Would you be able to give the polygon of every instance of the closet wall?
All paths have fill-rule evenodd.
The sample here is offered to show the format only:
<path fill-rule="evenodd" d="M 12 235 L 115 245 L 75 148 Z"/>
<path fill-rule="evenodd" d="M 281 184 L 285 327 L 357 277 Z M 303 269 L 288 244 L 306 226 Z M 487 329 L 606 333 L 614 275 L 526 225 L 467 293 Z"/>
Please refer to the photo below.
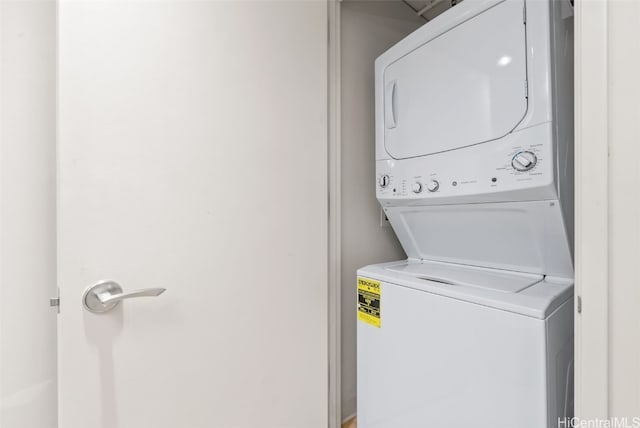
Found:
<path fill-rule="evenodd" d="M 402 259 L 406 257 L 390 226 L 381 226 L 380 207 L 375 197 L 374 132 L 374 59 L 394 44 L 426 22 L 401 1 L 372 1 L 346 0 L 341 2 L 341 166 L 341 211 L 342 243 L 341 247 L 342 311 L 342 416 L 343 420 L 356 413 L 356 269 L 369 264 Z"/>

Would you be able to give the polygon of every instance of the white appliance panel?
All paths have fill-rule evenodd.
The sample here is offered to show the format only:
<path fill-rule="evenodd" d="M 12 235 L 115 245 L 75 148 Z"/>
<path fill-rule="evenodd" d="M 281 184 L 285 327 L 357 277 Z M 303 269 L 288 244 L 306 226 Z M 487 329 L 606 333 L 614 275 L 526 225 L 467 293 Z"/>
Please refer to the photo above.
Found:
<path fill-rule="evenodd" d="M 385 212 L 408 257 L 412 259 L 435 260 L 439 261 L 569 278 L 573 277 L 573 263 L 560 207 L 557 201 L 525 202 L 426 206 L 400 206 L 385 208 Z"/>
<path fill-rule="evenodd" d="M 504 138 L 459 150 L 402 160 L 389 159 L 377 161 L 376 194 L 382 206 L 403 205 L 427 205 L 480 202 L 523 201 L 558 198 L 557 190 L 554 184 L 554 157 L 552 139 L 553 130 L 551 121 L 537 126 L 511 133 Z M 533 153 L 536 159 L 535 165 L 527 171 L 518 171 L 513 167 L 514 156 L 523 151 Z M 429 188 L 430 183 L 436 182 L 438 187 L 434 190 Z"/>
<path fill-rule="evenodd" d="M 510 0 L 492 7 L 463 23 L 441 34 L 389 65 L 384 71 L 384 98 L 385 148 L 391 157 L 401 159 L 437 153 L 501 138 L 516 128 L 527 112 L 526 75 L 526 43 L 524 19 L 524 0 Z"/>
<path fill-rule="evenodd" d="M 358 321 L 358 426 L 362 428 L 435 427 L 458 428 L 512 428 L 515 422 L 519 428 L 539 428 L 547 426 L 547 371 L 545 353 L 546 321 L 457 300 L 384 282 L 381 291 L 381 327 L 377 328 Z"/>

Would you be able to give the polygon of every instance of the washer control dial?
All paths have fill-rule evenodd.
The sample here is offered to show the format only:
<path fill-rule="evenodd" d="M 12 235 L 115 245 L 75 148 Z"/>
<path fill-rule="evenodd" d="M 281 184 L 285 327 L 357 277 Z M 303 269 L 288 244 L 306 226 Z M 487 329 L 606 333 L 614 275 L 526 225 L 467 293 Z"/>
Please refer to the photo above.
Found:
<path fill-rule="evenodd" d="M 382 188 L 386 188 L 390 183 L 390 178 L 387 174 L 383 174 L 385 175 L 380 176 L 378 182 L 379 180 L 379 186 Z"/>
<path fill-rule="evenodd" d="M 415 182 L 412 186 L 412 191 L 417 194 L 422 192 L 422 184 L 418 182 Z"/>
<path fill-rule="evenodd" d="M 531 169 L 536 165 L 537 161 L 537 156 L 533 152 L 529 151 L 520 151 L 513 156 L 512 161 L 512 165 L 515 170 L 522 172 L 527 171 Z"/>
<path fill-rule="evenodd" d="M 439 188 L 439 182 L 436 180 L 432 180 L 428 182 L 427 186 L 427 190 L 430 192 L 436 192 Z"/>

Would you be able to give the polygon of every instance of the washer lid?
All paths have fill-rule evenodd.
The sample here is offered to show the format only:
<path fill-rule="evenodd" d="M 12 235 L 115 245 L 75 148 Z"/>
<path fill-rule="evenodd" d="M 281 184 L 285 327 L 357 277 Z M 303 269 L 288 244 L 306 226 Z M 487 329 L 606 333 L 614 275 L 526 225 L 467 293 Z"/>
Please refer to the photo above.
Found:
<path fill-rule="evenodd" d="M 431 34 L 429 23 L 416 31 L 425 33 L 425 43 L 409 53 L 399 52 L 399 57 L 384 69 L 384 88 L 378 88 L 384 113 L 384 146 L 388 154 L 395 159 L 404 159 L 452 150 L 501 138 L 515 129 L 527 112 L 526 39 L 523 18 L 524 4 L 523 0 L 507 0 L 492 7 L 443 33 Z M 448 12 L 454 13 L 456 7 L 435 19 L 446 19 Z"/>
<path fill-rule="evenodd" d="M 383 317 L 386 287 L 391 284 L 414 289 L 432 295 L 480 305 L 540 319 L 545 319 L 573 295 L 573 281 L 568 278 L 561 278 L 492 269 L 413 259 L 366 266 L 358 270 L 357 275 L 382 282 L 381 289 L 381 305 Z"/>
<path fill-rule="evenodd" d="M 517 293 L 543 280 L 545 276 L 541 275 L 483 268 L 428 261 L 424 261 L 419 264 L 406 262 L 385 267 L 385 269 L 402 274 L 406 274 L 424 280 L 452 286 L 465 286 L 507 293 Z"/>

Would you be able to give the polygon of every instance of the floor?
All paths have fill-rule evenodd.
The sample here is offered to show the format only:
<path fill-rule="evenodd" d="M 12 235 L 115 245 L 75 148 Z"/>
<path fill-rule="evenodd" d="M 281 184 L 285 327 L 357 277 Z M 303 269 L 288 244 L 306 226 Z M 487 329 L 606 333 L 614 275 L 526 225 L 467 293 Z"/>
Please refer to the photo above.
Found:
<path fill-rule="evenodd" d="M 356 416 L 352 418 L 342 424 L 342 428 L 356 428 L 357 426 Z"/>

